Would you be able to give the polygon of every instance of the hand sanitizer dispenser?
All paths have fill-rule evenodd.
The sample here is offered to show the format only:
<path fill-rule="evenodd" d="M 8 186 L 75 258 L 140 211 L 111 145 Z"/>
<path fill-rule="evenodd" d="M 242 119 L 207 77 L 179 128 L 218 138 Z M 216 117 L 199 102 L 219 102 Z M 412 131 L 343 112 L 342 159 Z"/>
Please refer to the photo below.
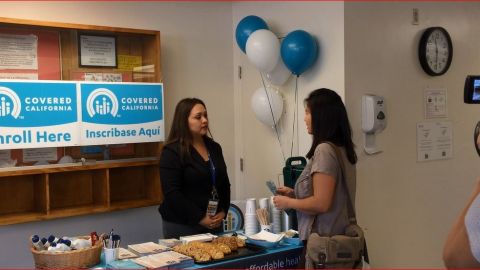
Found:
<path fill-rule="evenodd" d="M 386 126 L 386 122 L 385 105 L 384 98 L 380 96 L 372 95 L 369 94 L 362 97 L 362 130 L 365 134 L 365 142 L 364 149 L 367 154 L 374 154 L 382 152 L 375 146 L 375 134 L 381 132 Z"/>

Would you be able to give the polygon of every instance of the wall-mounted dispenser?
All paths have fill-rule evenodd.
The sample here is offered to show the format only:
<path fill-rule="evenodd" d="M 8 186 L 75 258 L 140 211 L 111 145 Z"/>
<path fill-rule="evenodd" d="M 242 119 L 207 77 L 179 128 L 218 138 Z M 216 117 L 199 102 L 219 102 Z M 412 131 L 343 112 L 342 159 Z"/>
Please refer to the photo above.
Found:
<path fill-rule="evenodd" d="M 374 154 L 382 152 L 377 147 L 375 143 L 375 135 L 385 129 L 386 125 L 385 103 L 383 97 L 369 94 L 362 96 L 362 130 L 364 133 L 365 138 L 364 143 L 364 149 L 367 154 Z"/>

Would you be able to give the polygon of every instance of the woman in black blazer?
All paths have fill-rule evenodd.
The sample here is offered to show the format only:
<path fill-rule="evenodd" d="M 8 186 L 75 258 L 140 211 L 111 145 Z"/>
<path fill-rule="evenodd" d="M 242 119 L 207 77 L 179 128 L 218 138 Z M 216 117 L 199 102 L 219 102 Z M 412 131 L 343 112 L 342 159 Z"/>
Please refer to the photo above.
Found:
<path fill-rule="evenodd" d="M 196 98 L 187 98 L 182 100 L 177 104 L 172 125 L 168 139 L 162 151 L 160 162 L 160 175 L 164 196 L 164 200 L 158 208 L 163 220 L 163 228 L 164 238 L 177 238 L 181 236 L 209 232 L 221 232 L 221 226 L 230 205 L 230 184 L 225 163 L 222 152 L 221 146 L 212 139 L 209 135 L 207 111 L 204 102 Z"/>

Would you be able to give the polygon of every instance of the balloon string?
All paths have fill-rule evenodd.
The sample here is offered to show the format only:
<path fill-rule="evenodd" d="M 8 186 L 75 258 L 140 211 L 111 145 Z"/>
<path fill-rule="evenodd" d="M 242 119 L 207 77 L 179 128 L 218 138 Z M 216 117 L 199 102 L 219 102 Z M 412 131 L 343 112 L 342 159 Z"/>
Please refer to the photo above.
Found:
<path fill-rule="evenodd" d="M 295 123 L 297 123 L 297 156 L 299 153 L 299 149 L 298 151 L 299 146 L 298 135 L 298 75 L 295 80 L 294 102 L 294 111 L 292 127 L 292 135 L 291 144 L 290 157 L 294 156 L 293 155 L 293 149 L 295 137 Z"/>
<path fill-rule="evenodd" d="M 298 116 L 299 116 L 298 107 L 298 80 L 299 76 L 296 76 L 295 84 L 295 88 L 296 104 L 295 103 L 297 114 L 297 125 L 296 129 L 297 137 L 297 156 L 299 156 L 299 126 L 298 128 L 299 123 Z"/>
<path fill-rule="evenodd" d="M 283 149 L 283 148 L 279 135 L 276 122 L 271 103 L 267 90 L 266 85 L 262 74 L 260 71 L 260 74 L 262 82 L 267 99 L 269 106 L 271 114 L 273 121 L 275 131 L 277 139 L 279 143 L 280 148 L 284 162 L 286 161 L 285 156 Z"/>

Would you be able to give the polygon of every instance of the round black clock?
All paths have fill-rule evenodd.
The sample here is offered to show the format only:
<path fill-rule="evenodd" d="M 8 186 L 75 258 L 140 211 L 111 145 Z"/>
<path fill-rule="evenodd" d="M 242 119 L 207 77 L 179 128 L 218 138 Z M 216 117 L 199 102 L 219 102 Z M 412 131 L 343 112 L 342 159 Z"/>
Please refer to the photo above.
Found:
<path fill-rule="evenodd" d="M 444 28 L 440 27 L 430 27 L 425 30 L 421 37 L 419 45 L 419 60 L 424 71 L 428 74 L 432 76 L 438 76 L 446 73 L 450 66 L 452 60 L 453 50 L 452 42 L 449 34 Z"/>

